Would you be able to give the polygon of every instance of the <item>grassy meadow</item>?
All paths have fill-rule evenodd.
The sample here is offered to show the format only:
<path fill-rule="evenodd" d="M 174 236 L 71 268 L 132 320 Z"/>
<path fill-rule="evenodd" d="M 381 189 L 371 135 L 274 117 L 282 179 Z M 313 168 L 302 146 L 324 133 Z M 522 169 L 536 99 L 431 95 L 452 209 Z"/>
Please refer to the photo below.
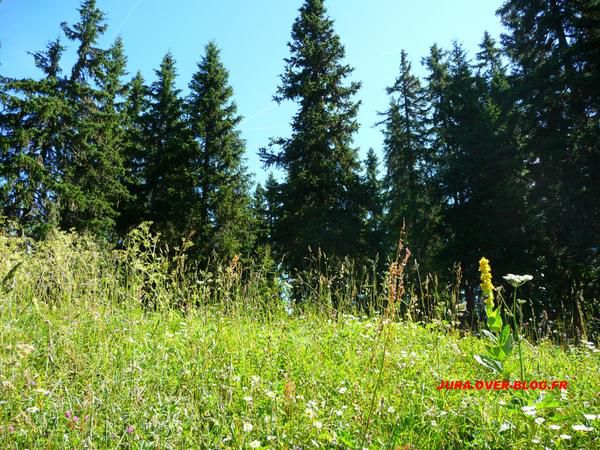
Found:
<path fill-rule="evenodd" d="M 142 230 L 132 235 L 124 250 L 110 251 L 81 236 L 59 232 L 43 243 L 30 243 L 13 234 L 0 236 L 0 448 L 133 448 L 137 449 L 234 448 L 306 449 L 310 448 L 393 449 L 520 449 L 600 448 L 600 354 L 591 342 L 558 346 L 548 341 L 521 341 L 526 380 L 567 380 L 568 389 L 551 391 L 437 390 L 441 380 L 497 380 L 501 378 L 475 361 L 474 356 L 485 351 L 483 338 L 459 331 L 445 321 L 417 323 L 387 312 L 366 314 L 349 307 L 334 315 L 326 297 L 293 309 L 276 300 L 282 282 L 261 266 L 246 274 L 240 261 L 213 271 L 184 276 L 185 257 L 170 263 L 157 252 L 155 239 Z M 509 380 L 519 379 L 520 359 L 513 353 L 503 364 Z"/>

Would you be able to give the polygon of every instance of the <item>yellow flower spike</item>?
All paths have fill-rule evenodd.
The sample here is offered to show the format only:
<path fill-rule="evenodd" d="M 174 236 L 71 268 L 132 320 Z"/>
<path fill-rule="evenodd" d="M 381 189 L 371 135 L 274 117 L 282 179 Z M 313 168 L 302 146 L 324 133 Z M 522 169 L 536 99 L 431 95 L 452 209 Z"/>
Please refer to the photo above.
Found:
<path fill-rule="evenodd" d="M 492 279 L 491 268 L 489 262 L 489 260 L 484 257 L 482 257 L 479 262 L 479 266 L 480 278 L 482 282 L 480 286 L 481 286 L 485 300 L 485 304 L 490 307 L 494 306 L 493 302 L 494 298 L 493 291 L 494 287 L 492 283 Z"/>

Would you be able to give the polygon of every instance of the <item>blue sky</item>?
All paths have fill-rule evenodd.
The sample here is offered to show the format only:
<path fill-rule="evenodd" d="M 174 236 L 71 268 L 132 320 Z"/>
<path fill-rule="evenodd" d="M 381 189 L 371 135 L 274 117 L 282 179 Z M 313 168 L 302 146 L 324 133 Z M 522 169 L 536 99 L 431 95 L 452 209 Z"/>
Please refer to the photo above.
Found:
<path fill-rule="evenodd" d="M 270 137 L 283 136 L 289 134 L 289 121 L 295 110 L 293 103 L 277 106 L 272 100 L 288 51 L 287 46 L 292 25 L 303 0 L 98 0 L 99 7 L 106 12 L 109 28 L 101 44 L 108 46 L 119 34 L 124 40 L 130 76 L 140 69 L 149 84 L 154 78 L 154 70 L 167 50 L 176 57 L 180 85 L 184 92 L 208 41 L 214 39 L 222 50 L 222 57 L 230 72 L 230 82 L 235 91 L 235 100 L 244 119 L 241 125 L 242 134 L 247 143 L 247 164 L 259 182 L 266 176 L 256 154 L 258 149 L 268 143 Z M 355 137 L 355 145 L 360 147 L 362 157 L 370 146 L 380 152 L 382 143 L 381 131 L 373 125 L 378 121 L 377 111 L 384 111 L 388 102 L 384 87 L 391 85 L 397 75 L 401 50 L 406 49 L 416 74 L 425 75 L 420 62 L 434 42 L 448 48 L 453 40 L 460 41 L 473 56 L 485 30 L 497 38 L 503 29 L 494 11 L 502 4 L 500 0 L 330 0 L 325 3 L 346 49 L 346 61 L 354 67 L 353 79 L 362 82 L 362 88 L 357 97 L 362 103 L 358 119 L 362 127 Z M 78 0 L 1 0 L 0 5 L 0 73 L 7 76 L 23 77 L 37 74 L 32 58 L 27 52 L 44 49 L 48 41 L 60 36 L 60 22 L 66 21 L 72 24 L 77 20 Z M 66 57 L 65 64 L 72 60 Z"/>

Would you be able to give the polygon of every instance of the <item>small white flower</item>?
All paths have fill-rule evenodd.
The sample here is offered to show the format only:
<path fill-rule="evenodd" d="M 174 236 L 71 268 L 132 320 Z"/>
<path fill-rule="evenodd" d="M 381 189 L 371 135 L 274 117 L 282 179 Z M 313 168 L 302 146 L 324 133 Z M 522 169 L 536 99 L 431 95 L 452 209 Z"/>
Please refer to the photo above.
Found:
<path fill-rule="evenodd" d="M 276 437 L 272 435 L 268 435 L 266 438 L 268 442 L 275 440 L 276 438 Z"/>
<path fill-rule="evenodd" d="M 387 408 L 387 412 L 391 414 L 395 413 L 396 410 L 394 406 L 390 406 Z"/>
<path fill-rule="evenodd" d="M 257 385 L 260 381 L 260 377 L 255 375 L 251 377 L 251 381 L 252 385 Z"/>
<path fill-rule="evenodd" d="M 536 438 L 534 440 L 533 438 L 531 442 L 535 444 L 539 444 L 540 442 L 540 440 Z"/>
<path fill-rule="evenodd" d="M 39 408 L 35 406 L 33 406 L 28 408 L 25 410 L 29 413 L 35 413 L 39 412 Z"/>
<path fill-rule="evenodd" d="M 250 441 L 249 446 L 252 448 L 259 448 L 261 446 L 261 442 L 257 440 L 255 440 L 251 442 Z"/>
<path fill-rule="evenodd" d="M 570 440 L 572 437 L 569 435 L 565 434 L 561 434 L 560 437 L 561 438 L 565 440 Z"/>
<path fill-rule="evenodd" d="M 585 425 L 580 424 L 576 424 L 571 426 L 571 428 L 576 431 L 580 431 L 587 432 L 593 431 L 594 429 L 593 427 L 589 427 Z"/>
<path fill-rule="evenodd" d="M 551 424 L 550 426 L 549 424 L 549 428 L 553 430 L 560 430 L 561 427 L 560 426 L 555 424 Z"/>
<path fill-rule="evenodd" d="M 251 432 L 253 429 L 253 425 L 251 423 L 245 422 L 243 426 L 243 431 L 246 432 Z"/>
<path fill-rule="evenodd" d="M 341 410 L 336 410 L 335 413 L 337 416 L 341 416 L 343 415 L 343 411 Z"/>
<path fill-rule="evenodd" d="M 530 275 L 520 275 L 508 274 L 502 277 L 514 287 L 516 288 L 533 279 L 534 278 Z"/>
<path fill-rule="evenodd" d="M 600 417 L 599 415 L 585 414 L 584 413 L 584 417 L 588 420 L 591 421 L 599 419 Z"/>
<path fill-rule="evenodd" d="M 249 403 L 253 401 L 251 400 L 253 400 L 251 396 L 246 396 L 242 399 L 245 399 L 243 400 Z"/>
<path fill-rule="evenodd" d="M 277 396 L 276 395 L 273 391 L 270 390 L 265 393 L 265 395 L 269 398 L 273 399 Z"/>
<path fill-rule="evenodd" d="M 437 427 L 437 425 L 438 425 L 436 420 L 431 420 L 431 426 L 433 427 Z"/>
<path fill-rule="evenodd" d="M 305 410 L 305 414 L 311 419 L 316 417 L 316 412 L 312 409 L 308 408 Z"/>
<path fill-rule="evenodd" d="M 500 427 L 498 432 L 501 433 L 505 431 L 509 430 L 513 428 L 513 426 L 512 424 L 508 422 L 503 422 Z"/>
<path fill-rule="evenodd" d="M 347 392 L 347 388 L 343 386 L 339 388 L 338 391 L 341 394 L 345 394 Z"/>
<path fill-rule="evenodd" d="M 319 421 L 315 421 L 313 424 L 314 427 L 320 430 L 321 428 L 322 430 L 322 423 Z"/>
<path fill-rule="evenodd" d="M 540 424 L 544 423 L 545 419 L 542 417 L 538 417 L 535 419 L 535 423 L 538 425 L 542 425 Z"/>
<path fill-rule="evenodd" d="M 524 406 L 521 408 L 525 415 L 531 416 L 535 416 L 536 414 L 536 407 L 534 406 Z"/>

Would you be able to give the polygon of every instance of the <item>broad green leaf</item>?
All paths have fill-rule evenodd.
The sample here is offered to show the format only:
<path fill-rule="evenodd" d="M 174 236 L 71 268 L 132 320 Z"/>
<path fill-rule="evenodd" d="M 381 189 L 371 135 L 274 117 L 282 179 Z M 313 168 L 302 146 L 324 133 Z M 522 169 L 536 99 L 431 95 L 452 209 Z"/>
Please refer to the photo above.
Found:
<path fill-rule="evenodd" d="M 490 357 L 485 355 L 474 355 L 474 359 L 480 364 L 494 372 L 499 374 L 503 372 L 503 366 L 501 362 Z"/>

